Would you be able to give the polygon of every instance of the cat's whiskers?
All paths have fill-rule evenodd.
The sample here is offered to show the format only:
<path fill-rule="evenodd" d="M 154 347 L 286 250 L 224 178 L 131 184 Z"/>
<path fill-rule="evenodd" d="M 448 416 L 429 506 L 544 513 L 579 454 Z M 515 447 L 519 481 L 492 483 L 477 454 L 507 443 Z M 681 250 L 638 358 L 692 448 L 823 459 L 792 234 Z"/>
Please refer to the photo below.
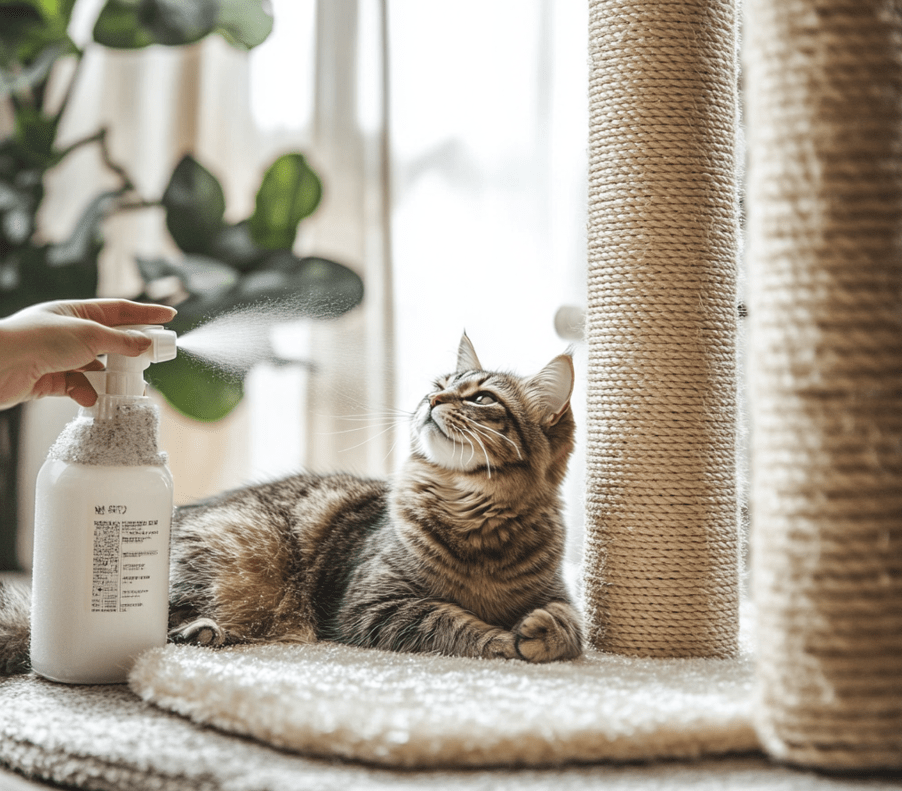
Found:
<path fill-rule="evenodd" d="M 459 451 L 460 457 L 460 466 L 464 468 L 463 453 L 463 444 L 452 437 L 455 447 L 454 455 L 453 453 L 452 457 L 452 462 L 454 462 L 454 459 Z"/>
<path fill-rule="evenodd" d="M 473 437 L 479 445 L 483 452 L 485 458 L 488 478 L 492 478 L 491 469 L 491 463 L 485 446 L 479 438 L 477 433 L 466 428 L 462 428 L 460 429 L 468 435 Z"/>
<path fill-rule="evenodd" d="M 393 407 L 387 407 L 387 406 L 377 411 L 369 411 L 358 413 L 347 413 L 338 415 L 338 417 L 347 418 L 365 418 L 374 415 L 410 416 L 414 414 L 412 411 Z"/>
<path fill-rule="evenodd" d="M 452 457 L 452 463 L 458 450 L 460 453 L 460 465 L 461 469 L 465 469 L 469 464 L 475 454 L 475 447 L 471 440 L 468 439 L 460 427 L 446 425 L 446 436 L 455 444 L 455 451 Z M 464 447 L 464 441 L 471 447 L 471 454 L 466 463 L 463 459 Z"/>
<path fill-rule="evenodd" d="M 402 424 L 399 420 L 393 424 L 373 435 L 367 438 L 363 441 L 355 445 L 349 447 L 341 448 L 339 452 L 346 452 L 360 447 L 395 429 L 399 428 Z M 358 429 L 353 430 L 361 430 L 368 427 L 362 427 Z M 337 433 L 346 433 L 344 432 L 334 432 Z"/>
<path fill-rule="evenodd" d="M 473 460 L 475 456 L 476 452 L 476 448 L 473 442 L 467 438 L 467 441 L 470 447 L 471 451 L 470 455 L 467 461 L 468 466 Z"/>
<path fill-rule="evenodd" d="M 353 428 L 340 430 L 314 432 L 319 436 L 328 436 L 365 431 L 371 428 L 376 428 L 387 427 L 386 430 L 404 425 L 405 422 L 398 420 L 387 422 L 377 422 L 373 421 L 369 422 L 365 425 L 358 426 Z"/>
<path fill-rule="evenodd" d="M 385 463 L 392 455 L 397 444 L 397 437 L 394 442 L 393 441 L 386 455 L 383 458 L 383 463 Z"/>
<path fill-rule="evenodd" d="M 461 467 L 464 468 L 468 466 L 472 461 L 475 456 L 475 445 L 465 434 L 461 433 L 461 437 L 469 444 L 471 451 L 470 455 L 465 464 L 463 461 L 463 443 L 460 444 L 461 454 Z"/>
<path fill-rule="evenodd" d="M 388 409 L 383 411 L 349 414 L 339 414 L 335 415 L 329 414 L 319 413 L 319 417 L 333 418 L 345 421 L 355 421 L 359 422 L 377 419 L 404 419 L 409 420 L 415 413 L 398 409 Z"/>
<path fill-rule="evenodd" d="M 490 432 L 496 435 L 510 444 L 517 452 L 519 460 L 523 460 L 522 454 L 518 445 L 505 435 L 477 421 L 471 421 L 471 425 L 476 432 L 487 439 L 489 439 L 488 436 L 479 431 L 480 428 Z"/>

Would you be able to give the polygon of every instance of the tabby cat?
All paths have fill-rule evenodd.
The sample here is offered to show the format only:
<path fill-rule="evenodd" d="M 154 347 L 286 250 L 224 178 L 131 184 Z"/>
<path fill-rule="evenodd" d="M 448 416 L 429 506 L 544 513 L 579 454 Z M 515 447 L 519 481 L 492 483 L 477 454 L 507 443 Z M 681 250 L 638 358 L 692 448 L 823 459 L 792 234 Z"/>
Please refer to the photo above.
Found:
<path fill-rule="evenodd" d="M 229 492 L 202 503 L 178 509 L 173 522 L 170 587 L 170 640 L 213 646 L 251 642 L 327 640 L 391 650 L 544 662 L 578 657 L 582 649 L 581 618 L 566 593 L 561 565 L 565 537 L 559 491 L 573 446 L 574 422 L 569 404 L 574 380 L 571 356 L 559 355 L 531 379 L 484 370 L 466 334 L 461 338 L 456 372 L 438 379 L 411 419 L 411 455 L 392 483 L 345 475 L 301 475 Z M 0 624 L 0 667 L 12 672 L 27 666 L 27 631 L 18 606 L 19 620 Z"/>

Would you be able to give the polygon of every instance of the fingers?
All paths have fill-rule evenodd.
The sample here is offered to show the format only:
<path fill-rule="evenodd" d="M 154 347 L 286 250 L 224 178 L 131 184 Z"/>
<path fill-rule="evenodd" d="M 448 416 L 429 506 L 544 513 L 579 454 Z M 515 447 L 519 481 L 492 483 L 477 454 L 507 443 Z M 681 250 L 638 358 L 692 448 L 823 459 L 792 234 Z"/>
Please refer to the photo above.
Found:
<path fill-rule="evenodd" d="M 65 375 L 65 386 L 66 394 L 75 401 L 82 407 L 89 407 L 94 405 L 97 400 L 97 393 L 82 372 L 70 372 Z"/>
<path fill-rule="evenodd" d="M 171 320 L 177 313 L 176 309 L 169 306 L 139 303 L 126 300 L 112 300 L 114 304 L 110 307 L 103 307 L 104 315 L 112 314 L 109 321 L 101 322 L 114 326 L 121 324 L 162 324 Z"/>
<path fill-rule="evenodd" d="M 178 313 L 174 308 L 162 305 L 141 303 L 122 299 L 96 299 L 76 301 L 60 301 L 48 304 L 48 308 L 58 313 L 91 320 L 107 326 L 114 326 L 132 324 L 162 324 L 171 320 Z"/>
<path fill-rule="evenodd" d="M 58 372 L 42 376 L 35 384 L 25 400 L 36 399 L 52 396 L 60 397 L 68 395 L 81 406 L 90 407 L 97 401 L 97 394 L 83 372 Z"/>

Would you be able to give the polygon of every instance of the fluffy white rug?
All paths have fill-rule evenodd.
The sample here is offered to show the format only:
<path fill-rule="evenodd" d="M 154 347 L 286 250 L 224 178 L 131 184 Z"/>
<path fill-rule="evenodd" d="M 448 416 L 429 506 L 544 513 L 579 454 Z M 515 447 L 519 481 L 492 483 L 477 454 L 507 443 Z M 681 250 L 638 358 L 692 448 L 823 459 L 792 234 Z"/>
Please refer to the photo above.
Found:
<path fill-rule="evenodd" d="M 214 651 L 203 648 L 172 645 L 143 654 L 130 676 L 131 688 L 144 699 L 195 721 L 308 755 L 347 758 L 391 767 L 536 767 L 601 761 L 688 757 L 748 751 L 758 748 L 750 717 L 752 664 L 747 653 L 737 660 L 640 660 L 591 652 L 576 662 L 533 666 L 517 661 L 467 659 L 399 654 L 321 643 L 312 645 L 257 645 Z"/>

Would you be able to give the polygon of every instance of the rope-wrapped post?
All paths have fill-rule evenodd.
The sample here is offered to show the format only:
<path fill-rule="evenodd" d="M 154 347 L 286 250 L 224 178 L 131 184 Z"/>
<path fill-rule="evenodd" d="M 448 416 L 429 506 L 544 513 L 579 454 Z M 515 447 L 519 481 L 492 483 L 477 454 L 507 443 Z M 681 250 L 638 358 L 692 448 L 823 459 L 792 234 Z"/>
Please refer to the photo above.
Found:
<path fill-rule="evenodd" d="M 587 341 L 589 349 L 587 480 L 587 529 L 584 576 L 590 641 L 602 650 L 649 657 L 728 656 L 736 652 L 738 628 L 738 524 L 736 478 L 736 368 L 738 196 L 736 176 L 737 82 L 737 16 L 732 0 L 590 0 L 590 147 Z"/>
<path fill-rule="evenodd" d="M 752 568 L 758 632 L 756 723 L 762 743 L 778 759 L 827 768 L 902 767 L 902 47 L 900 3 L 881 0 L 749 0 L 747 15 L 747 79 L 750 158 L 749 205 L 752 426 Z"/>

